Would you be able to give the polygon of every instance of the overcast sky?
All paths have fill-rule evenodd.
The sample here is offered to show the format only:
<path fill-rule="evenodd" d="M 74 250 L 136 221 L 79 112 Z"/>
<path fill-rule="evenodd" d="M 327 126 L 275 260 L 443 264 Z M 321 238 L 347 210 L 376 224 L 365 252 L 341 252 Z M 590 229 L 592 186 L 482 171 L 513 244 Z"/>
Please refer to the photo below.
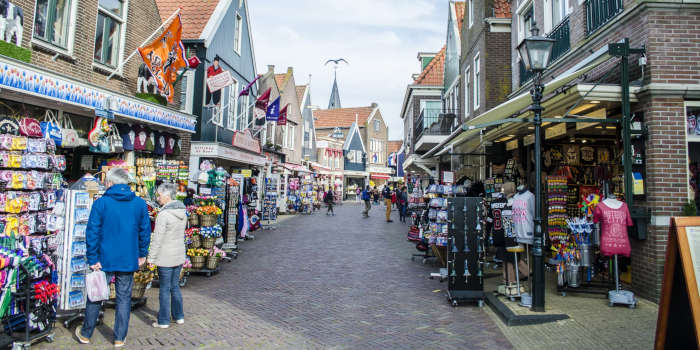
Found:
<path fill-rule="evenodd" d="M 373 102 L 378 103 L 383 116 L 389 127 L 389 138 L 395 141 L 402 138 L 402 122 L 399 115 L 407 84 L 411 83 L 411 74 L 419 72 L 419 63 L 416 58 L 419 51 L 438 51 L 445 42 L 448 11 L 448 0 L 284 0 L 248 0 L 258 73 L 266 73 L 268 64 L 273 64 L 277 73 L 284 73 L 289 65 L 293 67 L 297 85 L 307 84 L 311 73 L 312 104 L 327 109 L 333 77 L 333 65 L 323 66 L 327 59 L 343 57 L 351 64 L 338 68 L 338 81 L 342 107 L 368 106 Z"/>

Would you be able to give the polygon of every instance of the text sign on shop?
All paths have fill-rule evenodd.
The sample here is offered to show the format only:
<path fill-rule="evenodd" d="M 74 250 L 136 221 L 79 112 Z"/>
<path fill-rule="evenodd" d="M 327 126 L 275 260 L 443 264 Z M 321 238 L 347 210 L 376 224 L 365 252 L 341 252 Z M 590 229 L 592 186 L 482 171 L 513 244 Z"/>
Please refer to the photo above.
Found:
<path fill-rule="evenodd" d="M 518 148 L 518 140 L 516 139 L 517 140 L 513 140 L 506 143 L 506 150 L 513 150 Z"/>
<path fill-rule="evenodd" d="M 602 108 L 586 114 L 585 113 L 585 117 L 599 119 L 604 119 L 607 117 L 606 108 Z M 576 130 L 579 130 L 587 128 L 598 125 L 600 123 L 576 123 Z"/>
<path fill-rule="evenodd" d="M 567 128 L 566 123 L 560 123 L 546 129 L 545 130 L 545 139 L 548 139 L 556 137 L 563 135 L 566 135 L 567 131 Z"/>
<path fill-rule="evenodd" d="M 249 129 L 245 129 L 244 131 L 235 131 L 232 140 L 232 145 L 256 153 L 261 153 L 260 143 L 252 135 Z"/>
<path fill-rule="evenodd" d="M 252 177 L 252 170 L 250 169 L 243 169 L 242 168 L 241 173 L 245 178 L 248 178 Z"/>
<path fill-rule="evenodd" d="M 195 156 L 213 158 L 220 158 L 248 164 L 261 165 L 265 165 L 265 158 L 242 151 L 237 150 L 230 147 L 212 143 L 198 143 L 191 146 L 191 155 Z"/>
<path fill-rule="evenodd" d="M 523 145 L 526 146 L 531 145 L 535 143 L 535 138 L 534 134 L 530 134 L 532 135 L 527 135 L 523 137 Z"/>
<path fill-rule="evenodd" d="M 234 82 L 232 77 L 230 71 L 224 71 L 218 74 L 211 77 L 206 80 L 207 85 L 210 92 L 215 92 L 225 87 L 233 84 Z"/>

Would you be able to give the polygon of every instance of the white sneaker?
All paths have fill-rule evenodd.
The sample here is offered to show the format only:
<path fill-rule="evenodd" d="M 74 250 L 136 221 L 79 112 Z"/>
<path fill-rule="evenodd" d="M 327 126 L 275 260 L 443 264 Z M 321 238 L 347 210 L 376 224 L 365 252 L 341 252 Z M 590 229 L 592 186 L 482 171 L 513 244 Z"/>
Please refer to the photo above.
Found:
<path fill-rule="evenodd" d="M 153 322 L 152 325 L 155 328 L 160 328 L 165 329 L 169 328 L 169 325 L 161 325 L 157 322 Z"/>
<path fill-rule="evenodd" d="M 184 324 L 185 320 L 184 322 L 184 319 L 183 319 L 176 320 L 176 323 L 179 324 Z"/>

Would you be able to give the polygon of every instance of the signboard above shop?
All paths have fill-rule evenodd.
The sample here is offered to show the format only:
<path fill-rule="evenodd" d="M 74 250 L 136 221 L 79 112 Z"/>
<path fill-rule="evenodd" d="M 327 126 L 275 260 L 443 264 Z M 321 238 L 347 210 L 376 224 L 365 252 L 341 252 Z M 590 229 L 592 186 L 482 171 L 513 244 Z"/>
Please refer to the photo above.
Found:
<path fill-rule="evenodd" d="M 246 129 L 242 131 L 235 131 L 232 140 L 232 145 L 236 147 L 244 149 L 250 151 L 254 153 L 261 153 L 261 147 L 259 141 L 253 137 L 249 129 Z"/>

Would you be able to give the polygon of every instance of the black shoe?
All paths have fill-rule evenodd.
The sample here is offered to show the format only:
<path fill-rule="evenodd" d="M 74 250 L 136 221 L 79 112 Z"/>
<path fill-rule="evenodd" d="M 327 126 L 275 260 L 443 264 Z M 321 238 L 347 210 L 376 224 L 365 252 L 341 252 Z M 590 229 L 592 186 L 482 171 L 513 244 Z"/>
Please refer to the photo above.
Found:
<path fill-rule="evenodd" d="M 389 223 L 393 222 L 393 220 L 387 220 L 388 224 Z"/>

